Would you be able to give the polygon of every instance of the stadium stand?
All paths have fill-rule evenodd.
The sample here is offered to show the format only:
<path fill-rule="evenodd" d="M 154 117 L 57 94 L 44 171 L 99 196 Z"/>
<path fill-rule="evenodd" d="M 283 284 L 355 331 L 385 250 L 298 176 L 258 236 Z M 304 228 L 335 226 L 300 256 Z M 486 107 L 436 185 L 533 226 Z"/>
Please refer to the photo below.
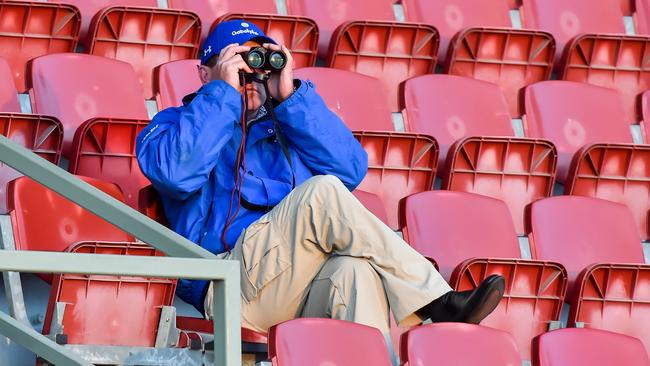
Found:
<path fill-rule="evenodd" d="M 21 110 L 17 94 L 17 90 L 15 86 L 11 70 L 6 60 L 0 57 L 0 82 L 2 86 L 0 89 L 0 112 L 13 112 L 20 113 Z"/>
<path fill-rule="evenodd" d="M 595 143 L 632 143 L 632 137 L 629 129 L 629 125 L 625 123 L 625 114 L 617 92 L 614 90 L 581 83 L 565 81 L 545 81 L 527 87 L 525 95 L 525 114 L 524 122 L 527 136 L 537 138 L 546 138 L 553 142 L 558 152 L 558 160 L 557 181 L 565 183 L 573 154 L 585 145 Z"/>
<path fill-rule="evenodd" d="M 480 324 L 509 332 L 514 338 L 523 359 L 530 359 L 530 343 L 532 338 L 548 330 L 559 318 L 566 291 L 567 279 L 566 272 L 560 264 L 548 261 L 522 260 L 515 230 L 507 207 L 502 201 L 485 196 L 462 192 L 432 191 L 415 194 L 405 199 L 402 231 L 405 238 L 419 253 L 436 259 L 440 272 L 457 291 L 474 290 L 483 279 L 492 274 L 502 274 L 506 280 L 506 289 L 501 305 Z"/>
<path fill-rule="evenodd" d="M 577 151 L 573 159 L 565 188 L 565 194 L 594 197 L 621 203 L 626 205 L 631 211 L 635 219 L 642 240 L 647 240 L 650 236 L 649 230 L 648 213 L 650 209 L 650 188 L 647 183 L 650 179 L 650 171 L 648 171 L 648 163 L 650 159 L 650 147 L 646 145 L 620 144 L 593 144 Z"/>
<path fill-rule="evenodd" d="M 77 45 L 80 30 L 81 18 L 78 10 L 74 7 L 69 5 L 38 2 L 10 1 L 1 1 L 0 6 L 0 56 L 6 60 L 10 65 L 17 89 L 20 93 L 26 90 L 26 68 L 27 62 L 35 57 L 50 53 L 67 52 L 73 52 Z"/>
<path fill-rule="evenodd" d="M 195 57 L 199 49 L 201 25 L 197 15 L 189 12 L 161 9 L 126 7 L 113 7 L 104 9 L 93 18 L 90 28 L 89 54 L 112 58 L 130 63 L 138 76 L 138 80 L 144 89 L 146 98 L 152 98 L 154 94 L 152 89 L 153 69 L 163 63 L 180 59 L 187 59 Z"/>
<path fill-rule="evenodd" d="M 487 366 L 520 365 L 522 361 L 515 342 L 511 335 L 506 332 L 486 327 L 470 324 L 448 323 L 439 323 L 420 326 L 413 329 L 403 335 L 401 340 L 400 355 L 401 365 L 406 366 L 429 365 L 479 365 Z"/>
<path fill-rule="evenodd" d="M 382 82 L 387 93 L 389 106 L 394 113 L 400 110 L 400 90 L 404 81 L 415 76 L 433 73 L 435 69 L 439 39 L 436 29 L 432 26 L 424 24 L 371 21 L 350 21 L 340 26 L 333 34 L 326 63 L 328 67 L 352 71 L 376 77 Z"/>
<path fill-rule="evenodd" d="M 168 62 L 159 66 L 154 69 L 154 89 L 159 110 L 182 105 L 182 101 L 183 97 L 197 91 L 201 86 L 201 82 L 198 75 L 197 66 L 201 63 L 196 59 L 187 59 Z"/>
<path fill-rule="evenodd" d="M 639 340 L 632 337 L 605 331 L 589 329 L 561 329 L 541 335 L 535 342 L 535 357 L 533 361 L 533 366 L 559 366 L 582 365 L 604 366 L 615 365 L 648 366 L 650 362 L 647 355 L 644 351 L 643 346 Z"/>
<path fill-rule="evenodd" d="M 345 321 L 330 319 L 301 318 L 288 321 L 274 326 L 270 329 L 269 338 L 269 358 L 274 366 L 299 366 L 311 364 L 330 364 L 340 366 L 354 366 L 364 364 L 382 366 L 391 366 L 390 356 L 382 335 L 378 329 L 363 325 Z"/>

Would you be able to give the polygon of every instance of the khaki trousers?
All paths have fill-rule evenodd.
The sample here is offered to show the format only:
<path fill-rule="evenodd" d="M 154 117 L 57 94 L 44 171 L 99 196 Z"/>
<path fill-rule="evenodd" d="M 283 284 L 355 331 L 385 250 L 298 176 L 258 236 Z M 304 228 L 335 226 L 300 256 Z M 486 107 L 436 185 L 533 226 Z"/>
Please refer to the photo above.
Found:
<path fill-rule="evenodd" d="M 324 175 L 311 178 L 296 188 L 272 210 L 243 231 L 234 249 L 223 258 L 240 261 L 241 277 L 241 304 L 242 326 L 265 333 L 273 325 L 302 316 L 326 316 L 328 311 L 330 316 L 384 328 L 388 319 L 388 306 L 392 311 L 400 326 L 410 326 L 422 322 L 414 312 L 452 289 L 431 264 L 363 206 L 335 176 Z M 332 295 L 330 285 L 323 285 L 323 279 L 334 279 L 342 290 Z M 205 312 L 212 315 L 212 288 L 209 288 L 205 300 Z M 343 264 L 355 270 L 338 271 L 340 275 L 331 277 Z M 359 260 L 348 261 L 344 257 L 352 257 Z M 380 295 L 385 293 L 385 302 Z"/>

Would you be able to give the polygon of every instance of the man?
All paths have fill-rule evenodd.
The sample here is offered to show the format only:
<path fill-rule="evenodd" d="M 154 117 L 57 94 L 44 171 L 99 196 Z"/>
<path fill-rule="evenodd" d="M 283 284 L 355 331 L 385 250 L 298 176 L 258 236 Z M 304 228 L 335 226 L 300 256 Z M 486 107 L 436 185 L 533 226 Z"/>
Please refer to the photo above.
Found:
<path fill-rule="evenodd" d="M 272 325 L 300 316 L 329 316 L 376 326 L 387 332 L 389 307 L 401 326 L 415 325 L 426 319 L 478 323 L 496 307 L 504 292 L 504 279 L 499 276 L 488 277 L 475 291 L 454 292 L 429 262 L 362 206 L 350 192 L 360 183 L 367 171 L 367 156 L 344 123 L 326 107 L 310 81 L 293 80 L 293 61 L 288 48 L 277 44 L 253 24 L 238 20 L 222 23 L 213 30 L 200 50 L 201 62 L 198 72 L 203 85 L 197 92 L 184 98 L 182 106 L 160 111 L 137 140 L 137 156 L 142 170 L 161 194 L 164 209 L 172 229 L 224 259 L 238 260 L 241 264 L 241 292 L 242 326 L 266 333 Z M 270 51 L 283 51 L 288 61 L 283 70 L 269 74 L 268 94 L 261 83 L 242 84 L 242 75 L 264 72 L 251 69 L 241 56 L 253 47 L 260 45 Z M 211 314 L 212 291 L 205 282 L 180 280 L 177 294 L 206 314 Z M 268 96 L 275 103 L 271 111 L 263 105 Z M 281 131 L 275 131 L 273 112 Z"/>

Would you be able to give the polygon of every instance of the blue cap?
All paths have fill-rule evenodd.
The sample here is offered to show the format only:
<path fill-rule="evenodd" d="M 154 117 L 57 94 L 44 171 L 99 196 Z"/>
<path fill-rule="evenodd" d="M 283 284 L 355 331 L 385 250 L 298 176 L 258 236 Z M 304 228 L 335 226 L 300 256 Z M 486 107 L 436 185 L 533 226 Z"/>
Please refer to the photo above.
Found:
<path fill-rule="evenodd" d="M 232 20 L 220 23 L 212 30 L 204 42 L 199 54 L 201 62 L 201 64 L 205 64 L 212 56 L 219 55 L 222 49 L 229 44 L 236 43 L 242 45 L 247 42 L 254 39 L 260 43 L 270 43 L 277 44 L 274 40 L 266 36 L 262 30 L 254 24 L 243 20 Z"/>

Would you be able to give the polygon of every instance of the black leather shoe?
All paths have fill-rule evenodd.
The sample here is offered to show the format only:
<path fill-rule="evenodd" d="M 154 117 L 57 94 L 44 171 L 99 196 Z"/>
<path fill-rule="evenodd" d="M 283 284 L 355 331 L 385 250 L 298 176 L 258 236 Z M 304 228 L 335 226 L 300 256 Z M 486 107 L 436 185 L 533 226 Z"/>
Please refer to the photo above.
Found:
<path fill-rule="evenodd" d="M 505 288 L 505 281 L 503 277 L 499 275 L 491 275 L 484 280 L 476 289 L 460 292 L 452 291 L 447 293 L 430 303 L 427 307 L 423 308 L 432 322 L 458 322 L 478 324 L 494 310 L 502 299 Z"/>

